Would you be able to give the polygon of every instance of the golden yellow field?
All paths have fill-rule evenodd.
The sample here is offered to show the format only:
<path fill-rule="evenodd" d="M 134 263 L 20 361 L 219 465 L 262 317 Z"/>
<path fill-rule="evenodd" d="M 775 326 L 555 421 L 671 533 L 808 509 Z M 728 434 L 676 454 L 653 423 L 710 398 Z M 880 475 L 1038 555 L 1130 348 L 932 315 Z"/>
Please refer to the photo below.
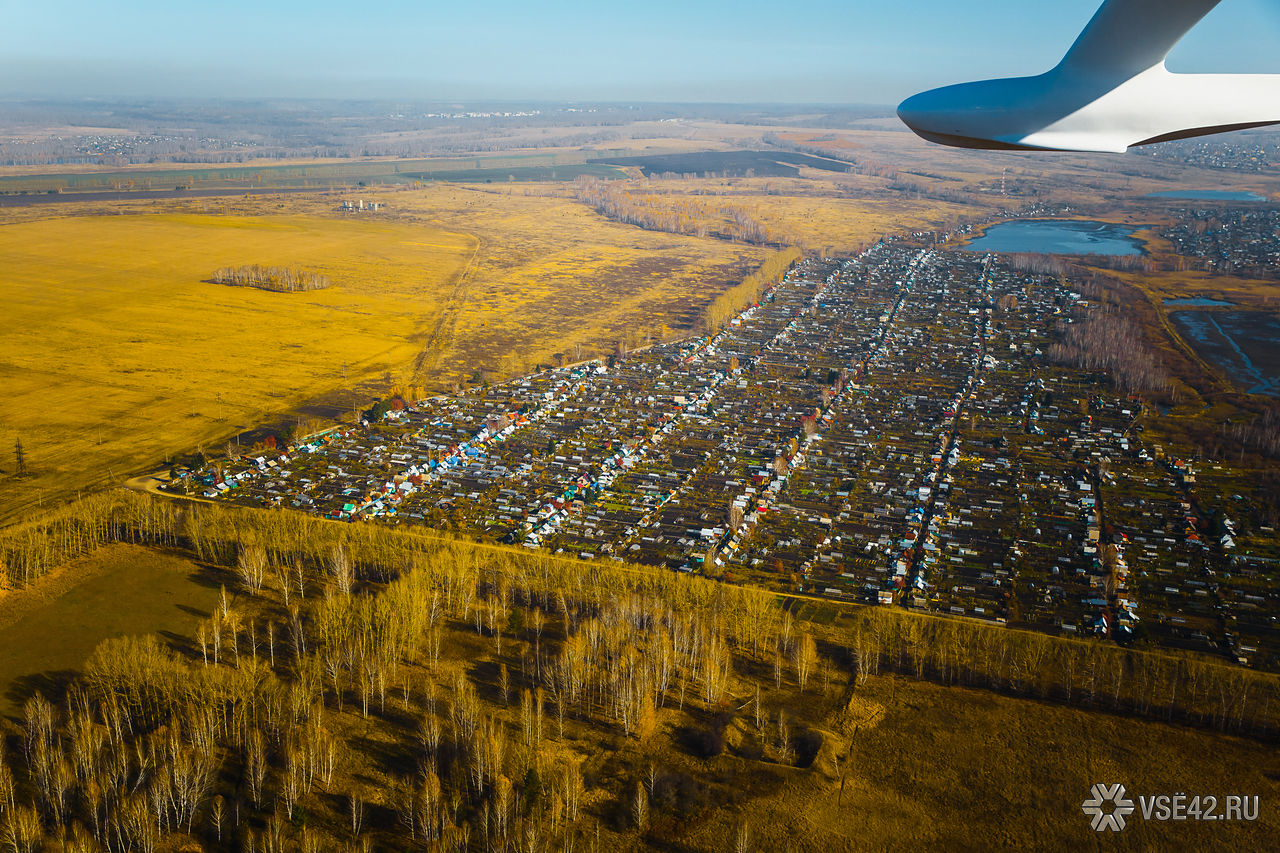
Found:
<path fill-rule="evenodd" d="M 883 237 L 917 229 L 928 230 L 948 227 L 962 219 L 981 215 L 981 209 L 937 200 L 910 200 L 892 197 L 845 198 L 841 197 L 808 196 L 801 194 L 774 196 L 748 193 L 732 197 L 734 201 L 757 211 L 760 220 L 792 242 L 811 250 L 832 253 L 856 253 Z M 884 185 L 882 180 L 871 178 L 840 178 L 840 184 L 847 185 L 856 182 Z"/>
<path fill-rule="evenodd" d="M 13 471 L 15 439 L 21 438 L 35 477 L 24 481 L 0 480 L 0 500 L 6 508 L 27 498 L 43 499 L 125 473 L 173 452 L 249 429 L 263 417 L 344 382 L 396 368 L 417 353 L 422 330 L 438 314 L 441 292 L 458 276 L 476 248 L 474 238 L 437 228 L 304 217 L 225 217 L 182 215 L 127 215 L 51 219 L 0 226 L 4 326 L 0 330 L 0 379 L 7 390 L 0 405 L 4 468 Z M 315 270 L 331 277 L 334 287 L 307 293 L 278 293 L 206 283 L 216 267 L 248 263 L 276 264 Z"/>
<path fill-rule="evenodd" d="M 610 222 L 569 199 L 437 185 L 376 195 L 389 205 L 377 214 L 340 214 L 336 195 L 187 200 L 7 210 L 0 226 L 0 379 L 6 390 L 0 411 L 0 520 L 11 519 L 22 509 L 133 474 L 200 445 L 218 444 L 313 401 L 363 400 L 400 381 L 442 390 L 481 375 L 508 374 L 553 361 L 556 354 L 594 356 L 653 335 L 688 333 L 707 304 L 766 254 L 755 247 L 654 233 Z M 245 264 L 278 265 L 323 273 L 334 282 L 327 290 L 279 293 L 207 283 L 214 269 Z M 15 443 L 20 438 L 33 476 L 15 480 Z"/>

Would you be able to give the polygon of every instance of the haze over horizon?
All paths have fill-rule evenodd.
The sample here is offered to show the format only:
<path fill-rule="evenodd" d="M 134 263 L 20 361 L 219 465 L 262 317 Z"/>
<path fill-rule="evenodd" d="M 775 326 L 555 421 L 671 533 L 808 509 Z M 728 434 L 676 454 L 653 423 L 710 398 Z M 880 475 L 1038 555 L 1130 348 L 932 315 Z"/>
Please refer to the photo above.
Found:
<path fill-rule="evenodd" d="M 7 3 L 8 26 L 0 36 L 0 97 L 278 97 L 443 100 L 607 100 L 893 104 L 920 89 L 973 78 L 1040 73 L 1056 63 L 1100 4 L 1097 0 L 1036 4 L 997 0 L 977 7 L 941 0 L 917 0 L 908 4 L 804 2 L 786 8 L 760 2 L 684 4 L 661 0 L 641 8 L 574 1 L 537 9 L 503 0 L 478 6 L 427 9 L 399 0 L 358 9 L 330 2 L 304 3 L 286 0 L 266 10 L 244 0 L 231 0 L 216 9 L 141 0 L 124 16 L 118 8 L 76 0 L 53 0 L 42 4 Z M 1176 48 L 1168 63 L 1174 71 L 1280 72 L 1274 47 L 1280 34 L 1280 4 L 1265 0 L 1225 0 Z"/>

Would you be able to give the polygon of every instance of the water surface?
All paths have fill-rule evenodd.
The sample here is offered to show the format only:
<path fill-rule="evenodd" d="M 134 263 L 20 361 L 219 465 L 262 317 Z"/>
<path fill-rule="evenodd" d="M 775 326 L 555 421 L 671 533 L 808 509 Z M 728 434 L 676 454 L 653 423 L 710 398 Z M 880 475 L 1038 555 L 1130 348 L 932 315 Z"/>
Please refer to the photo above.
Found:
<path fill-rule="evenodd" d="M 1136 229 L 1130 225 L 1080 220 L 1014 220 L 989 227 L 982 236 L 970 242 L 966 249 L 977 252 L 1032 253 L 1070 255 L 1094 254 L 1098 255 L 1125 256 L 1142 254 L 1144 243 L 1132 236 Z"/>
<path fill-rule="evenodd" d="M 1170 317 L 1180 332 L 1201 356 L 1223 370 L 1229 378 L 1249 393 L 1280 397 L 1280 316 L 1260 311 L 1210 311 L 1184 310 L 1170 313 Z"/>
<path fill-rule="evenodd" d="M 1204 297 L 1190 297 L 1188 298 L 1167 298 L 1163 300 L 1163 305 L 1174 307 L 1230 307 L 1236 303 Z"/>
<path fill-rule="evenodd" d="M 1268 201 L 1268 198 L 1251 191 L 1190 190 L 1172 190 L 1149 193 L 1146 197 L 1176 199 L 1201 200 L 1219 200 L 1261 202 Z"/>

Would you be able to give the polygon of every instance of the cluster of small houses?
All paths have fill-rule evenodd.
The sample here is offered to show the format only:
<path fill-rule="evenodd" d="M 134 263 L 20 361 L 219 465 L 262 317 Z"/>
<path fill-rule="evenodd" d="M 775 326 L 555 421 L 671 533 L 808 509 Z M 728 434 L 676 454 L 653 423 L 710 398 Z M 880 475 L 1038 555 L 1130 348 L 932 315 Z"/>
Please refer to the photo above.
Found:
<path fill-rule="evenodd" d="M 354 201 L 344 200 L 340 206 L 340 210 L 349 212 L 353 211 L 358 212 L 362 212 L 366 211 L 373 212 L 377 212 L 385 206 L 385 203 L 375 201 L 366 203 L 364 199 L 358 199 Z"/>
<path fill-rule="evenodd" d="M 1101 377 L 1053 365 L 1044 357 L 1058 321 L 1088 308 L 1081 296 L 1050 276 L 1017 271 L 991 256 L 923 248 L 888 240 L 851 259 L 803 261 L 718 333 L 598 362 L 551 370 L 459 395 L 394 405 L 380 421 L 322 433 L 272 455 L 234 460 L 190 475 L 171 486 L 248 504 L 292 507 L 340 520 L 425 525 L 556 552 L 658 565 L 842 599 L 903 606 L 1060 632 L 1127 638 L 1140 630 L 1165 643 L 1250 657 L 1264 644 L 1278 601 L 1268 584 L 1237 581 L 1238 594 L 1227 594 L 1222 576 L 1241 550 L 1238 528 L 1200 500 L 1191 466 L 1141 441 L 1144 402 L 1109 391 Z M 1276 536 L 1254 531 L 1249 547 L 1277 549 Z M 1263 618 L 1233 622 L 1238 602 Z"/>
<path fill-rule="evenodd" d="M 1245 207 L 1211 207 L 1173 210 L 1174 224 L 1161 233 L 1169 241 L 1179 255 L 1201 259 L 1208 269 L 1241 272 L 1253 270 L 1271 270 L 1273 275 L 1280 270 L 1280 206 L 1255 203 Z"/>
<path fill-rule="evenodd" d="M 1145 155 L 1189 165 L 1240 172 L 1268 172 L 1280 165 L 1280 145 L 1273 136 L 1247 137 L 1222 137 L 1200 138 L 1179 141 L 1168 145 L 1152 146 L 1134 149 Z"/>

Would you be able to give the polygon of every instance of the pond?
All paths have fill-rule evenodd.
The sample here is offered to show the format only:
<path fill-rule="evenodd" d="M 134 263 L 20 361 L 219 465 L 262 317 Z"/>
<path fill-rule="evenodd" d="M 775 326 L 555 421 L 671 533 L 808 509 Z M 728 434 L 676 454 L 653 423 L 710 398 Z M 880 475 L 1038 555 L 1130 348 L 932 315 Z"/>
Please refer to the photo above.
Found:
<path fill-rule="evenodd" d="M 1280 397 L 1280 316 L 1260 311 L 1207 311 L 1185 310 L 1171 313 L 1170 317 L 1180 332 L 1200 355 L 1224 371 L 1231 379 L 1249 393 Z"/>
<path fill-rule="evenodd" d="M 1172 190 L 1149 193 L 1146 197 L 1157 198 L 1199 200 L 1215 200 L 1261 202 L 1268 201 L 1268 198 L 1251 191 L 1190 190 Z"/>
<path fill-rule="evenodd" d="M 1072 255 L 1094 254 L 1099 255 L 1126 256 L 1143 254 L 1143 242 L 1132 236 L 1135 230 L 1134 226 L 1086 220 L 1017 220 L 998 224 L 988 228 L 983 235 L 970 242 L 966 249 L 974 252 L 1029 253 Z"/>

